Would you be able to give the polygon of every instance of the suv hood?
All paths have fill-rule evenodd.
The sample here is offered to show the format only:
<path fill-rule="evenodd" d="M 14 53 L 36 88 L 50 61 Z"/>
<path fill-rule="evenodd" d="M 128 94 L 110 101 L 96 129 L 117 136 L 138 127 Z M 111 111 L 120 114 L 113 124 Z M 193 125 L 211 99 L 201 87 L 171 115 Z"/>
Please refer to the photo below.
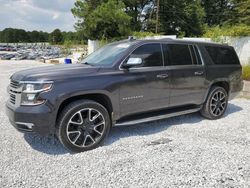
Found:
<path fill-rule="evenodd" d="M 58 65 L 34 68 L 33 69 L 29 69 L 17 72 L 11 76 L 11 80 L 12 79 L 16 81 L 47 81 L 52 80 L 50 81 L 61 80 L 76 77 L 82 77 L 90 75 L 99 71 L 100 67 L 92 67 L 88 65 L 80 64 L 73 64 L 69 65 Z"/>

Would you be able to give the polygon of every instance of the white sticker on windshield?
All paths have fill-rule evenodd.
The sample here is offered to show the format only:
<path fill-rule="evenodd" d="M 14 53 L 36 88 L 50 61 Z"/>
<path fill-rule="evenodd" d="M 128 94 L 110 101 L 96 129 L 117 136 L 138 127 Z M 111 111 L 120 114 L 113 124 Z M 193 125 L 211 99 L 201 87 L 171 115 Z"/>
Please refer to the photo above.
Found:
<path fill-rule="evenodd" d="M 127 48 L 131 45 L 129 44 L 124 43 L 122 44 L 117 45 L 118 48 Z"/>

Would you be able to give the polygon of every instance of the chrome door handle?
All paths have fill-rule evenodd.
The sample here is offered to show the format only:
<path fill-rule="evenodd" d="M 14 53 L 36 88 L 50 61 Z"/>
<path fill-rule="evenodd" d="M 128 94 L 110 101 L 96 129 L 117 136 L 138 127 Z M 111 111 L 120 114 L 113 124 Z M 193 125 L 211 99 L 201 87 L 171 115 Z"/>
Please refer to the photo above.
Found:
<path fill-rule="evenodd" d="M 202 71 L 198 71 L 194 73 L 195 75 L 200 76 L 198 75 L 203 75 L 205 73 Z"/>
<path fill-rule="evenodd" d="M 168 78 L 168 74 L 159 74 L 161 75 L 157 75 L 157 78 L 163 79 Z"/>

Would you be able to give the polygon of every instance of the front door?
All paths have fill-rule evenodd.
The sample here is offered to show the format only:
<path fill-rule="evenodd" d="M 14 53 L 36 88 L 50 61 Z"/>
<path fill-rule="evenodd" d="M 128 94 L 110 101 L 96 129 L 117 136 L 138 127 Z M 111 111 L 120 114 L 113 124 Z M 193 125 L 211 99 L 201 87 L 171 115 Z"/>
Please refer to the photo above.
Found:
<path fill-rule="evenodd" d="M 128 59 L 131 58 L 142 58 L 142 65 L 133 67 L 127 70 L 123 70 L 122 76 L 123 80 L 120 87 L 120 115 L 123 116 L 130 115 L 141 112 L 160 109 L 163 108 L 168 107 L 169 103 L 169 97 L 170 91 L 169 89 L 170 85 L 169 81 L 170 77 L 170 72 L 164 68 L 163 63 L 163 59 L 161 47 L 160 43 L 155 43 L 151 44 L 145 44 L 135 49 Z"/>

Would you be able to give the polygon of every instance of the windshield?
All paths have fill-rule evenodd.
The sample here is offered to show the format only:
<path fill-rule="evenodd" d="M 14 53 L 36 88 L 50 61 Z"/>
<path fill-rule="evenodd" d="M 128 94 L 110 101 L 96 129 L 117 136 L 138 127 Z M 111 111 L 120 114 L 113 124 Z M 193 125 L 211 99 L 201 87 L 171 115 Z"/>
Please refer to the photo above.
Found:
<path fill-rule="evenodd" d="M 110 44 L 103 47 L 92 53 L 84 59 L 83 60 L 81 63 L 83 63 L 91 65 L 95 65 L 106 66 L 113 65 L 116 60 L 121 57 L 126 50 L 131 46 L 131 43 L 121 43 L 119 44 Z"/>

